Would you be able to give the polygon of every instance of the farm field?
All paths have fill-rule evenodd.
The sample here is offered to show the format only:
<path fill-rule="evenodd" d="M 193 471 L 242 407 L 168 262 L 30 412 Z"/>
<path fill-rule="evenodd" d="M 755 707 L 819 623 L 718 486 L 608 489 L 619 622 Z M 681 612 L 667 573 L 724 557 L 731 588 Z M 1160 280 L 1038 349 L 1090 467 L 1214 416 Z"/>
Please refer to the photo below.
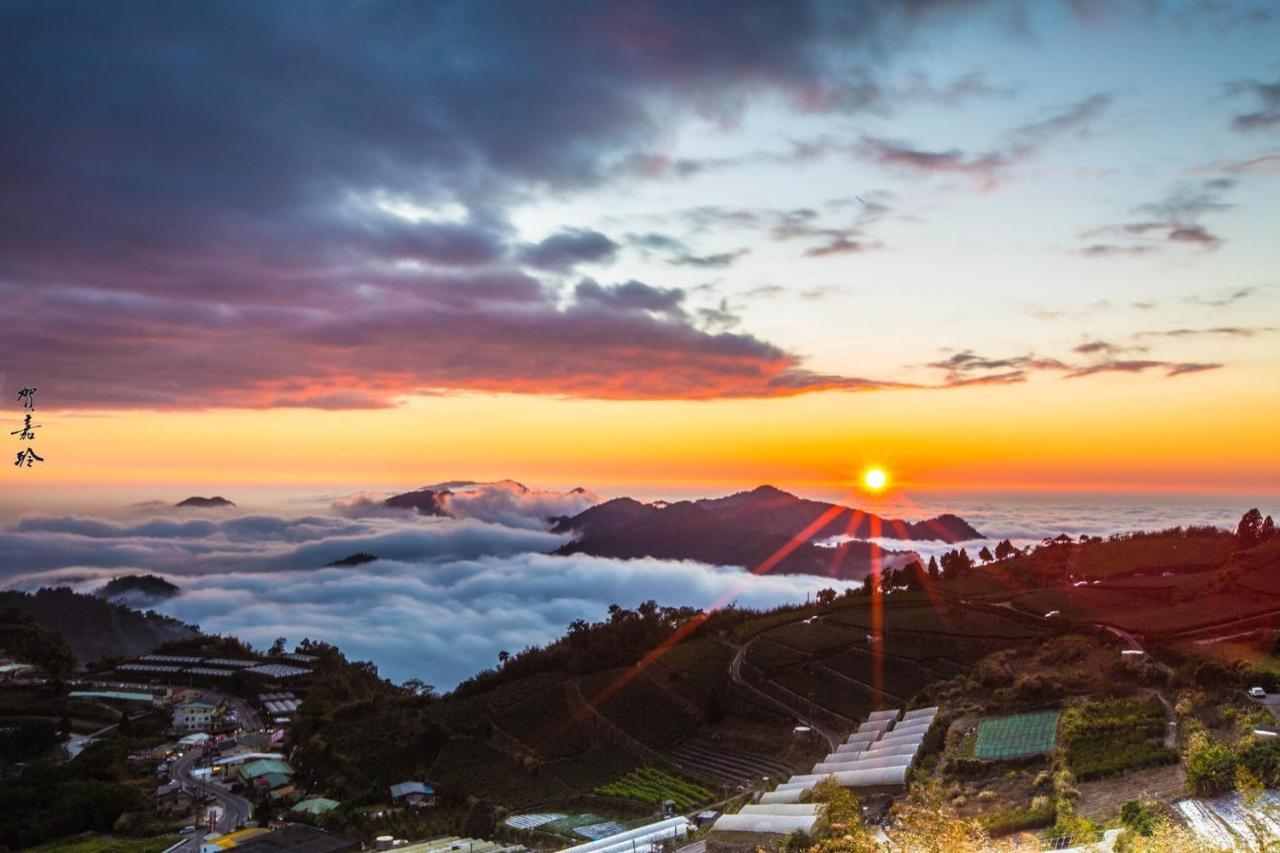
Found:
<path fill-rule="evenodd" d="M 828 625 L 825 619 L 819 619 L 812 622 L 803 621 L 790 623 L 771 629 L 762 635 L 769 640 L 781 644 L 808 654 L 824 652 L 845 647 L 863 638 L 860 632 L 856 633 L 845 628 Z"/>
<path fill-rule="evenodd" d="M 950 677 L 950 673 L 937 671 L 907 661 L 892 659 L 883 661 L 880 668 L 884 679 L 883 687 L 888 692 L 904 700 L 909 699 L 922 690 L 932 682 Z M 876 676 L 875 656 L 867 649 L 850 649 L 824 661 L 825 665 L 855 680 L 869 685 L 873 684 Z"/>
<path fill-rule="evenodd" d="M 644 766 L 609 784 L 597 788 L 597 794 L 635 800 L 659 807 L 666 800 L 672 800 L 678 811 L 687 811 L 697 806 L 711 801 L 714 797 L 713 792 L 702 786 L 679 778 L 650 766 Z"/>
<path fill-rule="evenodd" d="M 486 791 L 493 802 L 516 808 L 565 797 L 572 792 L 558 781 L 541 774 L 534 776 L 509 757 L 479 741 L 457 738 L 447 742 L 440 750 L 428 774 L 433 781 L 470 791 Z"/>
<path fill-rule="evenodd" d="M 1048 573 L 1063 581 L 1069 576 L 1088 579 L 1105 578 L 1119 575 L 1202 572 L 1221 566 L 1238 546 L 1233 538 L 1222 533 L 1206 534 L 1197 531 L 1193 533 L 1175 533 L 1143 535 L 1095 543 L 1075 544 L 1063 549 L 1052 549 L 1013 559 L 1002 565 L 1011 577 L 1032 577 Z"/>
<path fill-rule="evenodd" d="M 701 776 L 733 784 L 754 782 L 764 777 L 778 775 L 789 775 L 794 771 L 789 765 L 769 757 L 726 747 L 722 745 L 696 739 L 691 739 L 670 750 L 666 755 L 674 762 L 693 771 Z"/>
<path fill-rule="evenodd" d="M 515 705 L 494 720 L 494 724 L 518 740 L 548 757 L 564 757 L 585 751 L 593 745 L 590 734 L 582 724 L 574 719 L 568 708 L 561 685 L 553 683 L 536 694 Z"/>
<path fill-rule="evenodd" d="M 976 611 L 949 605 L 938 607 L 925 605 L 908 607 L 885 607 L 884 612 L 884 630 L 886 634 L 906 631 L 920 633 L 1007 639 L 1031 638 L 1042 633 L 1033 625 L 1028 625 L 993 613 Z M 838 624 L 866 631 L 871 629 L 871 614 L 867 608 L 840 610 L 824 618 Z"/>
<path fill-rule="evenodd" d="M 869 691 L 861 690 L 833 676 L 818 671 L 811 675 L 805 673 L 796 668 L 774 674 L 771 680 L 807 701 L 811 696 L 814 703 L 851 721 L 863 718 L 873 709 L 874 703 Z"/>
<path fill-rule="evenodd" d="M 705 707 L 713 692 L 722 689 L 728 681 L 728 669 L 734 653 L 731 648 L 722 643 L 707 639 L 699 639 L 677 645 L 664 654 L 659 660 L 659 666 L 652 668 L 649 673 L 665 687 L 699 707 Z"/>
<path fill-rule="evenodd" d="M 789 647 L 773 642 L 766 637 L 761 637 L 751 642 L 746 655 L 746 661 L 766 673 L 800 664 L 805 660 L 805 655 Z"/>
<path fill-rule="evenodd" d="M 982 760 L 999 760 L 1023 756 L 1048 753 L 1055 746 L 1059 714 L 1056 710 L 1035 713 L 1014 715 L 983 719 L 977 728 L 977 738 L 973 746 L 973 757 Z"/>
<path fill-rule="evenodd" d="M 1060 738 L 1070 769 L 1083 782 L 1150 766 L 1178 761 L 1178 752 L 1163 745 L 1167 719 L 1164 707 L 1156 697 L 1123 699 L 1106 702 L 1090 701 L 1068 707 L 1062 714 Z"/>
<path fill-rule="evenodd" d="M 1170 648 L 1184 657 L 1214 660 L 1227 665 L 1240 661 L 1252 668 L 1280 675 L 1280 658 L 1273 654 L 1272 650 L 1276 633 L 1275 629 L 1262 629 L 1247 635 L 1210 643 L 1203 643 L 1189 640 L 1171 644 Z"/>
<path fill-rule="evenodd" d="M 663 749 L 697 729 L 702 722 L 693 717 L 666 691 L 645 674 L 635 675 L 601 701 L 593 700 L 601 691 L 618 681 L 619 677 L 629 672 L 625 669 L 614 669 L 584 678 L 581 687 L 584 696 L 589 701 L 597 701 L 597 710 L 611 722 L 642 743 L 656 749 Z"/>
<path fill-rule="evenodd" d="M 640 765 L 641 761 L 625 751 L 609 745 L 601 745 L 569 758 L 545 764 L 544 771 L 562 781 L 565 786 L 578 792 L 587 792 L 616 779 Z"/>

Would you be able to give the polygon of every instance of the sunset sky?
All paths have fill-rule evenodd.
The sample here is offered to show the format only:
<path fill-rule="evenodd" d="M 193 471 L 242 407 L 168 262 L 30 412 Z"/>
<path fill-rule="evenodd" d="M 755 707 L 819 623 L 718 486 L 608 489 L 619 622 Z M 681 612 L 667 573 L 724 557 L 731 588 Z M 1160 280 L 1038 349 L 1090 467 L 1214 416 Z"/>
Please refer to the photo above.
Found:
<path fill-rule="evenodd" d="M 763 482 L 833 493 L 879 464 L 907 489 L 1275 493 L 1280 471 L 1280 11 L 1273 2 L 902 2 L 827 3 L 695 3 L 6 4 L 0 19 L 0 306 L 0 384 L 10 431 L 22 425 L 18 388 L 37 386 L 38 467 L 5 466 L 2 504 L 127 496 L 400 488 L 465 476 L 648 494 L 716 492 Z M 8 461 L 25 445 L 7 434 Z"/>

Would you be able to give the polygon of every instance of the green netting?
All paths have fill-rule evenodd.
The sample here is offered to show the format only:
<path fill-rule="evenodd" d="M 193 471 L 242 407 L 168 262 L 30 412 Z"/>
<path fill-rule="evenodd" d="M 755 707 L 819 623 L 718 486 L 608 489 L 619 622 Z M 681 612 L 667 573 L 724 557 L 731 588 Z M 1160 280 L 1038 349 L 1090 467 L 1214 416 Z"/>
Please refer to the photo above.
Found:
<path fill-rule="evenodd" d="M 567 834 L 580 827 L 601 823 L 606 819 L 593 814 L 581 814 L 569 816 L 544 824 L 541 829 L 563 834 Z"/>
<path fill-rule="evenodd" d="M 983 720 L 979 725 L 973 753 L 975 758 L 986 760 L 996 760 L 1049 752 L 1054 747 L 1056 740 L 1056 730 L 1059 717 L 1059 711 L 1047 711 L 1035 713 L 1007 716 Z"/>

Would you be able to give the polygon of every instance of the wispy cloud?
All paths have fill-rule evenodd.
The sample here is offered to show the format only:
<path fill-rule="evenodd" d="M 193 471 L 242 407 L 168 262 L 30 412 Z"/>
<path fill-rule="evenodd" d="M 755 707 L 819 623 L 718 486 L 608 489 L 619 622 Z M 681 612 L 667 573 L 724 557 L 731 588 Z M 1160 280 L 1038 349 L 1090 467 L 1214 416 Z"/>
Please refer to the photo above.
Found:
<path fill-rule="evenodd" d="M 1080 238 L 1091 242 L 1075 250 L 1081 255 L 1095 258 L 1142 255 L 1154 252 L 1171 244 L 1189 244 L 1198 246 L 1205 251 L 1214 251 L 1224 242 L 1223 238 L 1209 230 L 1201 221 L 1206 215 L 1233 207 L 1224 197 L 1236 184 L 1233 178 L 1218 177 L 1177 185 L 1159 200 L 1138 206 L 1134 211 L 1145 218 L 1103 226 L 1082 232 Z M 1097 238 L 1105 238 L 1110 242 L 1100 242 Z"/>
<path fill-rule="evenodd" d="M 1227 94 L 1232 97 L 1243 96 L 1248 97 L 1253 103 L 1253 109 L 1233 117 L 1231 126 L 1237 130 L 1248 132 L 1268 130 L 1280 125 L 1280 79 L 1271 82 L 1254 79 L 1233 81 L 1227 87 Z"/>
<path fill-rule="evenodd" d="M 1186 297 L 1186 301 L 1200 305 L 1218 308 L 1225 307 L 1253 297 L 1259 290 L 1255 287 L 1241 287 L 1217 296 L 1208 296 L 1194 295 Z"/>
<path fill-rule="evenodd" d="M 1146 350 L 1142 345 L 1123 345 L 1099 339 L 1089 339 L 1073 348 L 1074 354 L 1096 358 L 1085 363 L 1072 363 L 1061 359 L 1033 354 L 1007 357 L 981 356 L 971 350 L 963 350 L 925 366 L 945 372 L 944 387 L 953 388 L 980 385 L 1006 385 L 1024 382 L 1036 373 L 1049 373 L 1072 379 L 1108 373 L 1143 373 L 1149 371 L 1163 371 L 1166 377 L 1175 377 L 1224 367 L 1221 363 L 1180 362 L 1156 359 L 1137 359 L 1120 357 L 1123 353 Z"/>
<path fill-rule="evenodd" d="M 923 147 L 902 141 L 868 136 L 863 138 L 854 149 L 855 154 L 874 163 L 923 174 L 960 174 L 971 178 L 985 186 L 995 186 L 1010 168 L 1031 158 L 1052 142 L 1067 135 L 1088 135 L 1095 121 L 1113 101 L 1109 93 L 1098 93 L 1010 130 L 1000 145 L 989 150 L 973 153 L 956 148 L 940 149 Z"/>

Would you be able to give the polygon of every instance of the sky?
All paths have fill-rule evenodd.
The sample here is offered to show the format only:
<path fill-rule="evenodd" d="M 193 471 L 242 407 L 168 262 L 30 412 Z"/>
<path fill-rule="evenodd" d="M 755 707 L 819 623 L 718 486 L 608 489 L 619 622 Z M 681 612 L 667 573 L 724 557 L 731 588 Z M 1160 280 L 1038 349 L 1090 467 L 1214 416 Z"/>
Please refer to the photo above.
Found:
<path fill-rule="evenodd" d="M 1280 482 L 1280 240 L 1280 11 L 1273 3 L 901 0 L 897 2 L 335 3 L 0 3 L 0 297 L 0 413 L 21 427 L 20 388 L 37 387 L 37 466 L 6 465 L 0 506 L 58 507 L 93 499 L 346 492 L 467 478 L 590 487 L 602 494 L 712 494 L 764 482 L 833 494 L 877 464 L 908 490 L 1262 494 Z"/>

